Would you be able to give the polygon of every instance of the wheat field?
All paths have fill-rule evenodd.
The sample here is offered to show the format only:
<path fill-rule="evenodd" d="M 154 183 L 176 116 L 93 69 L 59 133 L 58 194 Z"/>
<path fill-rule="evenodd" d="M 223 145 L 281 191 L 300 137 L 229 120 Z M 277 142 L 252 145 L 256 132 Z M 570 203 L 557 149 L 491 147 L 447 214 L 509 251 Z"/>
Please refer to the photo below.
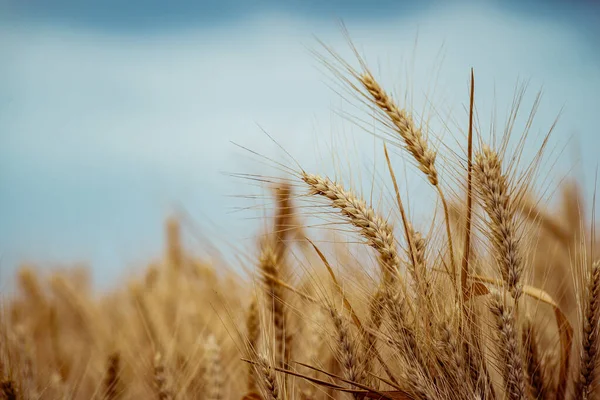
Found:
<path fill-rule="evenodd" d="M 600 263 L 592 210 L 588 209 L 576 180 L 565 181 L 549 200 L 535 190 L 536 177 L 548 172 L 539 170 L 549 134 L 536 144 L 539 149 L 531 160 L 521 160 L 527 128 L 512 130 L 513 119 L 490 141 L 473 124 L 476 99 L 473 73 L 468 111 L 470 121 L 460 154 L 433 143 L 426 127 L 384 88 L 360 56 L 351 64 L 326 47 L 322 60 L 380 127 L 384 157 L 376 161 L 390 183 L 391 211 L 343 181 L 283 164 L 277 177 L 244 175 L 245 180 L 259 181 L 271 191 L 262 230 L 257 230 L 254 250 L 233 256 L 245 267 L 245 276 L 226 257 L 200 258 L 182 244 L 186 232 L 180 220 L 171 217 L 165 224 L 165 250 L 161 261 L 148 265 L 143 273 L 123 281 L 107 293 L 94 293 L 87 270 L 74 268 L 52 271 L 24 264 L 15 275 L 17 291 L 2 296 L 0 347 L 0 395 L 5 399 L 304 399 L 558 399 L 600 399 L 598 386 L 600 298 Z M 415 174 L 421 174 L 436 197 L 440 216 L 429 230 L 417 230 L 423 223 L 411 219 L 392 158 L 401 153 L 410 162 Z M 308 224 L 315 217 L 327 227 L 319 238 Z M 345 240 L 327 240 L 327 235 L 341 233 Z M 517 151 L 507 145 L 517 135 Z"/>

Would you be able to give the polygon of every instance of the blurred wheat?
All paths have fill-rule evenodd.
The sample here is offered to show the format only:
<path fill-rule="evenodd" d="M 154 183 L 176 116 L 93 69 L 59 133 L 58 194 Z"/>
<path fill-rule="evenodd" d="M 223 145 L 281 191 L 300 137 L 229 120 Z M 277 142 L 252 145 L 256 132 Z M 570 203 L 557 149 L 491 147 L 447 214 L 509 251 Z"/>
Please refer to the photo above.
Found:
<path fill-rule="evenodd" d="M 517 177 L 504 155 L 504 145 L 494 147 L 469 131 L 465 157 L 451 168 L 438 168 L 443 159 L 409 113 L 384 90 L 361 59 L 359 72 L 344 64 L 346 82 L 390 130 L 389 144 L 395 144 L 412 157 L 441 200 L 445 240 L 435 241 L 415 229 L 405 212 L 387 147 L 384 154 L 401 220 L 391 221 L 388 210 L 380 210 L 340 181 L 298 169 L 283 180 L 272 179 L 275 207 L 253 255 L 241 254 L 251 278 L 239 277 L 223 258 L 205 262 L 183 246 L 181 222 L 170 218 L 166 224 L 166 248 L 163 259 L 148 266 L 144 274 L 100 296 L 94 295 L 85 268 L 50 272 L 30 266 L 19 268 L 16 292 L 3 295 L 0 319 L 0 397 L 7 399 L 289 399 L 363 398 L 384 399 L 600 399 L 597 376 L 600 310 L 600 263 L 591 256 L 599 249 L 589 231 L 580 189 L 573 183 L 564 184 L 561 204 L 546 210 L 529 189 L 529 181 Z M 378 272 L 349 255 L 345 246 L 331 246 L 306 237 L 303 209 L 317 204 L 324 218 L 349 226 L 364 242 L 356 246 L 360 253 L 376 252 Z M 463 190 L 448 190 L 447 184 L 463 179 L 469 183 Z M 344 269 L 330 265 L 327 255 L 344 262 Z M 464 171 L 464 176 L 444 176 L 441 171 Z"/>

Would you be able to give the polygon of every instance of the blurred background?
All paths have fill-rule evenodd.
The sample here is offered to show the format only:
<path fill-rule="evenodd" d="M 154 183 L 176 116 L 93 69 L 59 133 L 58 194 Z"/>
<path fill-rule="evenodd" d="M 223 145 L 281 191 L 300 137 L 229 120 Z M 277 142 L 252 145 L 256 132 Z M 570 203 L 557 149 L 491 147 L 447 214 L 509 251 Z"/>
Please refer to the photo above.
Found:
<path fill-rule="evenodd" d="M 338 22 L 344 21 L 353 41 L 377 74 L 403 94 L 410 93 L 415 111 L 439 107 L 440 113 L 464 122 L 470 67 L 475 68 L 478 115 L 483 131 L 489 131 L 492 111 L 498 109 L 498 131 L 512 102 L 518 80 L 528 82 L 527 112 L 540 88 L 544 91 L 534 130 L 543 135 L 561 113 L 552 141 L 551 177 L 541 177 L 555 182 L 570 175 L 580 178 L 591 204 L 600 143 L 597 119 L 600 108 L 600 1 L 420 1 L 296 0 L 226 1 L 178 0 L 2 0 L 0 6 L 0 266 L 4 278 L 23 260 L 49 266 L 85 262 L 92 266 L 95 283 L 106 286 L 128 268 L 142 264 L 162 251 L 164 218 L 183 208 L 210 239 L 253 244 L 251 237 L 262 226 L 253 213 L 235 211 L 255 203 L 243 196 L 254 191 L 247 182 L 231 177 L 228 173 L 274 173 L 232 142 L 251 148 L 266 157 L 279 158 L 285 149 L 308 170 L 318 170 L 334 157 L 332 149 L 348 133 L 354 157 L 373 157 L 374 139 L 335 113 L 344 103 L 331 87 L 331 75 L 310 51 L 320 49 L 316 37 L 354 63 Z M 409 171 L 405 181 L 425 191 L 426 182 Z M 463 138 L 451 127 L 444 137 Z"/>

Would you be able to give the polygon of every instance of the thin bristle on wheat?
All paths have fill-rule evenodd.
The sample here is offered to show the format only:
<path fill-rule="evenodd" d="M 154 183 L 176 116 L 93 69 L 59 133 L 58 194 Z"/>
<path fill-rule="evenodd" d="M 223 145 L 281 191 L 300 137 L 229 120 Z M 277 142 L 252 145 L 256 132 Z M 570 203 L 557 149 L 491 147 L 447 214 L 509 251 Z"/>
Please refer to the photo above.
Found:
<path fill-rule="evenodd" d="M 501 355 L 501 361 L 502 375 L 504 379 L 506 391 L 506 395 L 509 400 L 519 400 L 527 398 L 521 350 L 519 344 L 516 330 L 515 315 L 515 309 L 507 304 L 506 305 L 502 295 L 498 291 L 493 291 L 490 303 L 490 309 L 496 320 L 496 325 L 498 330 L 499 348 Z"/>
<path fill-rule="evenodd" d="M 600 308 L 600 259 L 593 264 L 589 276 L 585 294 L 584 317 L 582 329 L 581 356 L 579 381 L 576 385 L 577 397 L 585 400 L 594 398 L 596 373 L 598 362 L 598 348 L 600 344 L 599 336 Z"/>
<path fill-rule="evenodd" d="M 507 177 L 502 172 L 501 159 L 495 151 L 486 146 L 475 156 L 474 175 L 477 183 L 479 194 L 484 204 L 485 210 L 489 217 L 490 238 L 494 248 L 494 253 L 497 260 L 502 277 L 515 301 L 519 299 L 522 293 L 522 284 L 520 280 L 523 268 L 516 229 L 515 211 L 510 194 Z"/>

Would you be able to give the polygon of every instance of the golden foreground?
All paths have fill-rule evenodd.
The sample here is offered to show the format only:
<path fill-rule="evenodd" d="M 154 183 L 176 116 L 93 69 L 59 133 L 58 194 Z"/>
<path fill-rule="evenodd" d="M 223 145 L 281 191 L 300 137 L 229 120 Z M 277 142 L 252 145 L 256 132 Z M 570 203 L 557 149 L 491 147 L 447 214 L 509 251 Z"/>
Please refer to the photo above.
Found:
<path fill-rule="evenodd" d="M 499 143 L 489 143 L 469 125 L 463 153 L 448 155 L 433 146 L 424 128 L 384 90 L 362 60 L 358 71 L 332 53 L 334 71 L 381 125 L 388 146 L 399 148 L 429 184 L 438 200 L 441 216 L 431 229 L 419 231 L 426 224 L 411 220 L 386 147 L 380 164 L 392 186 L 393 211 L 385 208 L 339 181 L 298 168 L 289 170 L 284 178 L 257 177 L 273 188 L 273 204 L 254 252 L 234 255 L 249 272 L 249 277 L 238 276 L 224 258 L 199 259 L 183 247 L 181 225 L 173 218 L 166 223 L 166 250 L 162 261 L 148 266 L 142 277 L 133 278 L 109 294 L 93 295 L 86 270 L 76 269 L 45 273 L 24 265 L 18 272 L 16 293 L 3 296 L 0 320 L 0 397 L 7 399 L 324 399 L 328 398 L 419 399 L 600 399 L 597 377 L 600 309 L 600 267 L 593 227 L 577 184 L 564 183 L 552 209 L 546 209 L 532 187 L 546 141 L 539 143 L 540 151 L 521 171 L 517 167 L 522 148 L 508 152 L 509 128 Z M 318 241 L 305 230 L 307 216 L 319 218 L 345 232 L 335 241 Z M 474 97 L 471 85 L 470 118 L 472 122 Z"/>

